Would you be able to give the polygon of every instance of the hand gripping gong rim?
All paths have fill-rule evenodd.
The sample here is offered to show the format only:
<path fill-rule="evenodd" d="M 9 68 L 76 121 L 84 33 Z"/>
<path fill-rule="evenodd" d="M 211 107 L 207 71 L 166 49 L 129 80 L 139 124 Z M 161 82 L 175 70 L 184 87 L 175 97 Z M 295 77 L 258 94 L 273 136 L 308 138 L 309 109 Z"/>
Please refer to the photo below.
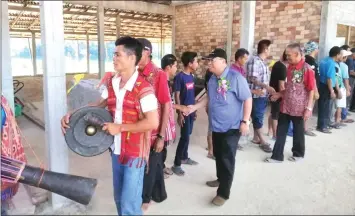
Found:
<path fill-rule="evenodd" d="M 107 151 L 114 141 L 114 136 L 113 136 L 102 130 L 102 126 L 94 126 L 86 121 L 84 118 L 87 114 L 91 114 L 99 119 L 103 122 L 113 122 L 113 119 L 110 113 L 106 109 L 97 107 L 84 107 L 71 114 L 69 121 L 69 128 L 66 129 L 65 138 L 67 144 L 70 149 L 77 154 L 86 157 L 91 157 L 99 155 Z M 88 135 L 88 127 L 92 132 L 93 128 L 91 127 L 95 127 L 95 133 Z"/>

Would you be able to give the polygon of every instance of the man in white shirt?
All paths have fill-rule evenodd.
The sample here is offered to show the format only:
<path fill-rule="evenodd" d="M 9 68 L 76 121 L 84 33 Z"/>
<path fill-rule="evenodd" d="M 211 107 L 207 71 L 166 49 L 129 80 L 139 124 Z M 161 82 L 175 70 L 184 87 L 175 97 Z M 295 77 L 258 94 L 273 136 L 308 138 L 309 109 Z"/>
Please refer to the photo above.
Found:
<path fill-rule="evenodd" d="M 107 89 L 103 91 L 101 100 L 89 106 L 107 107 L 114 119 L 114 123 L 106 123 L 102 129 L 115 136 L 114 143 L 111 147 L 112 159 L 114 199 L 117 207 L 118 215 L 142 215 L 141 204 L 142 206 L 142 194 L 144 170 L 149 154 L 150 139 L 149 132 L 158 127 L 157 99 L 155 97 L 153 88 L 139 74 L 137 70 L 137 65 L 141 58 L 143 48 L 141 43 L 136 39 L 129 37 L 122 37 L 117 40 L 114 56 L 114 67 L 116 72 L 114 76 L 108 79 L 107 85 Z M 63 133 L 68 126 L 70 113 L 63 117 L 61 122 Z"/>

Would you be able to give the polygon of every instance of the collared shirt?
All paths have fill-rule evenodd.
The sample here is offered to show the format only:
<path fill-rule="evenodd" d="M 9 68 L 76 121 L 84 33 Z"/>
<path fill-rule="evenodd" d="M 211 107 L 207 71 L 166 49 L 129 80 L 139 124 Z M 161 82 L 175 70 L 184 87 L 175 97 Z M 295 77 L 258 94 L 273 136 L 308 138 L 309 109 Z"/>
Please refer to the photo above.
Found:
<path fill-rule="evenodd" d="M 332 87 L 336 87 L 335 86 L 336 81 L 335 76 L 336 71 L 335 66 L 335 61 L 330 57 L 326 57 L 320 61 L 319 67 L 320 77 L 320 82 L 324 84 L 327 84 L 327 79 L 331 79 L 332 83 Z"/>
<path fill-rule="evenodd" d="M 219 78 L 214 75 L 212 75 L 208 83 L 208 98 L 209 96 L 208 108 L 210 128 L 212 132 L 226 132 L 231 129 L 239 129 L 240 125 L 240 121 L 243 120 L 243 107 L 244 101 L 251 97 L 251 93 L 248 84 L 246 80 L 240 73 L 236 73 L 227 66 L 221 76 L 222 79 L 229 81 L 229 88 L 227 92 L 225 97 L 221 94 L 217 92 L 218 86 L 218 82 Z"/>
<path fill-rule="evenodd" d="M 159 127 L 151 132 L 152 138 L 152 143 L 154 143 L 157 136 L 160 132 L 161 120 L 161 105 L 164 104 L 171 102 L 171 97 L 169 91 L 167 74 L 161 69 L 156 66 L 151 60 L 144 68 L 141 72 L 141 73 L 145 78 L 146 82 L 147 81 L 153 86 L 158 103 L 159 125 Z M 166 138 L 168 137 L 167 135 Z"/>
<path fill-rule="evenodd" d="M 235 63 L 231 65 L 231 70 L 233 70 L 240 73 L 242 76 L 246 78 L 246 72 L 244 68 Z"/>
<path fill-rule="evenodd" d="M 248 82 L 251 78 L 255 77 L 257 81 L 261 82 L 267 85 L 269 84 L 269 69 L 267 65 L 264 61 L 265 60 L 261 59 L 258 55 L 254 56 L 247 62 L 247 76 Z M 251 82 L 249 82 L 249 86 L 251 90 L 261 89 L 263 88 L 255 85 Z M 264 97 L 268 96 L 267 95 L 266 91 L 262 96 L 254 95 L 253 93 L 253 98 Z"/>
<path fill-rule="evenodd" d="M 123 101 L 126 93 L 126 91 L 132 91 L 133 88 L 136 81 L 138 77 L 138 71 L 136 71 L 129 79 L 126 83 L 124 87 L 122 89 L 118 88 L 121 81 L 121 77 L 119 75 L 115 75 L 115 76 L 112 80 L 112 84 L 116 97 L 116 109 L 114 119 L 114 123 L 118 124 L 122 124 Z M 156 95 L 152 94 L 149 94 L 140 99 L 140 103 L 143 114 L 144 113 L 155 110 L 158 108 Z M 116 155 L 120 155 L 121 151 L 121 133 L 118 134 L 114 136 L 114 144 L 110 147 Z M 108 91 L 106 87 L 100 96 L 104 99 L 108 99 Z"/>

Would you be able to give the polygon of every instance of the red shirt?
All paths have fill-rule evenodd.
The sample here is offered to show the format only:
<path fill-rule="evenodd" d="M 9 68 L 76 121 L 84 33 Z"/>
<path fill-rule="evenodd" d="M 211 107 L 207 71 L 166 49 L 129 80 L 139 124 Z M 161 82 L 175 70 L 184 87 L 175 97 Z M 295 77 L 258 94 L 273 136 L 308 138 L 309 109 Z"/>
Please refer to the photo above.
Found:
<path fill-rule="evenodd" d="M 147 81 L 153 86 L 158 102 L 159 124 L 159 125 L 158 129 L 152 131 L 152 144 L 154 144 L 155 139 L 157 135 L 158 135 L 160 130 L 161 112 L 161 105 L 167 103 L 171 103 L 171 99 L 168 86 L 168 79 L 166 73 L 161 69 L 154 65 L 153 62 L 149 62 L 140 73 L 142 74 L 146 81 Z"/>
<path fill-rule="evenodd" d="M 242 73 L 240 74 L 244 77 L 246 77 L 246 73 L 244 68 L 240 66 L 235 63 L 231 65 L 231 69 L 236 71 L 240 73 Z"/>
<path fill-rule="evenodd" d="M 315 90 L 315 85 L 316 85 L 314 72 L 311 68 L 305 61 L 305 60 L 303 57 L 300 62 L 295 65 L 293 65 L 289 64 L 287 70 L 287 82 L 292 81 L 293 73 L 294 70 L 301 70 L 304 66 L 306 63 L 305 69 L 305 71 L 303 77 L 303 84 L 304 84 L 306 89 L 309 91 Z"/>

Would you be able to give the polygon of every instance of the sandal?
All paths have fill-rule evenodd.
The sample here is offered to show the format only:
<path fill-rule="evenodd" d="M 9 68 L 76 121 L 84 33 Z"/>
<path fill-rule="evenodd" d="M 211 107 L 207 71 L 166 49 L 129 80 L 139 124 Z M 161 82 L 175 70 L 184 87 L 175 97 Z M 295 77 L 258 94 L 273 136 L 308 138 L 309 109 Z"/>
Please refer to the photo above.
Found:
<path fill-rule="evenodd" d="M 306 130 L 305 133 L 305 135 L 311 136 L 315 136 L 317 135 L 309 130 Z"/>
<path fill-rule="evenodd" d="M 270 158 L 266 158 L 264 161 L 264 162 L 269 163 L 282 163 L 282 161 L 277 160 Z"/>
<path fill-rule="evenodd" d="M 251 140 L 252 143 L 255 144 L 260 145 L 261 144 L 260 141 Z"/>
<path fill-rule="evenodd" d="M 267 153 L 271 153 L 273 151 L 271 147 L 270 148 L 270 144 L 266 143 L 264 144 L 260 144 L 259 146 L 263 151 Z"/>
<path fill-rule="evenodd" d="M 237 150 L 242 151 L 244 150 L 244 147 L 239 144 L 237 146 Z"/>
<path fill-rule="evenodd" d="M 325 129 L 317 129 L 317 131 L 327 134 L 331 134 L 332 132 L 327 128 L 323 128 Z"/>
<path fill-rule="evenodd" d="M 198 162 L 195 161 L 189 158 L 187 160 L 183 160 L 182 159 L 181 164 L 194 165 L 198 165 Z"/>
<path fill-rule="evenodd" d="M 171 169 L 166 167 L 166 168 L 163 169 L 164 173 L 165 174 L 169 175 L 173 175 L 173 171 Z"/>
<path fill-rule="evenodd" d="M 207 157 L 213 160 L 215 160 L 215 157 L 213 155 L 209 154 L 208 153 Z"/>
<path fill-rule="evenodd" d="M 329 126 L 336 129 L 340 129 L 340 127 L 339 123 L 335 123 Z"/>
<path fill-rule="evenodd" d="M 346 119 L 342 121 L 345 123 L 354 123 L 354 120 L 352 119 Z"/>
<path fill-rule="evenodd" d="M 292 156 L 287 159 L 292 162 L 296 162 L 303 159 L 303 157 L 298 157 Z"/>
<path fill-rule="evenodd" d="M 185 173 L 180 166 L 176 167 L 177 166 L 173 166 L 171 169 L 176 175 L 180 176 L 184 176 Z"/>

